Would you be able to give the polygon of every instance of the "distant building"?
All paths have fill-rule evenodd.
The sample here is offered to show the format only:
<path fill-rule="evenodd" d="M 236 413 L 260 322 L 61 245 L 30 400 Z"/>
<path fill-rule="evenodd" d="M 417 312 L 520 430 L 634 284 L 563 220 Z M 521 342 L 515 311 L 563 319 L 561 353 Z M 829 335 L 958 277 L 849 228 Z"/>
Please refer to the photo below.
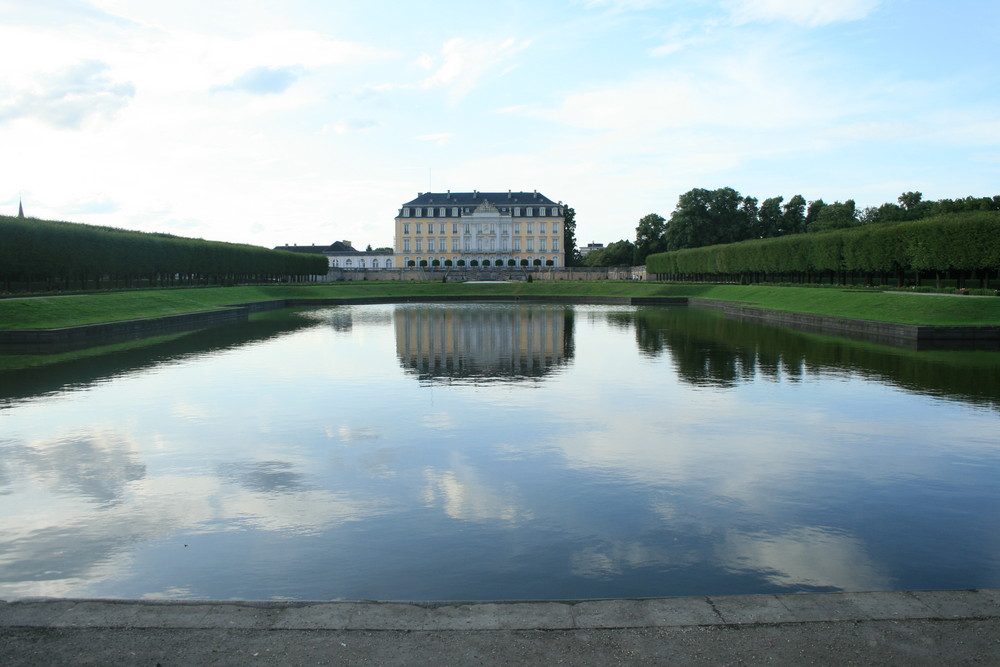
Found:
<path fill-rule="evenodd" d="M 580 255 L 585 256 L 589 253 L 593 251 L 600 250 L 604 250 L 604 244 L 600 243 L 589 243 L 588 245 L 579 249 Z"/>
<path fill-rule="evenodd" d="M 349 240 L 335 242 L 327 246 L 311 245 L 307 246 L 289 245 L 275 247 L 274 249 L 311 254 L 321 254 L 327 257 L 329 268 L 361 269 L 378 269 L 393 268 L 393 253 L 388 251 L 361 251 L 354 249 Z"/>
<path fill-rule="evenodd" d="M 564 206 L 536 192 L 454 192 L 448 191 L 443 193 L 420 193 L 418 197 L 402 205 L 395 220 L 395 259 L 397 267 L 420 266 L 423 261 L 429 266 L 489 265 L 494 266 L 562 266 L 564 255 L 562 244 Z"/>
<path fill-rule="evenodd" d="M 17 217 L 20 218 L 24 218 L 25 216 L 23 210 L 23 206 L 21 201 L 19 198 L 19 209 Z"/>

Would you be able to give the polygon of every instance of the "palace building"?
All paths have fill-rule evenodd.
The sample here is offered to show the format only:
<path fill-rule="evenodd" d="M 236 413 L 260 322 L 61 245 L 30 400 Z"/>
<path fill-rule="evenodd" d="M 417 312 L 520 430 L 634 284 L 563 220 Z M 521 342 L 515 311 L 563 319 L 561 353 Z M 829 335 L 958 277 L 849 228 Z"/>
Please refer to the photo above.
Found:
<path fill-rule="evenodd" d="M 508 267 L 563 266 L 563 206 L 536 192 L 474 192 L 447 193 L 420 193 L 418 197 L 402 205 L 395 220 L 395 236 L 394 255 L 396 268 L 428 266 L 501 266 Z"/>

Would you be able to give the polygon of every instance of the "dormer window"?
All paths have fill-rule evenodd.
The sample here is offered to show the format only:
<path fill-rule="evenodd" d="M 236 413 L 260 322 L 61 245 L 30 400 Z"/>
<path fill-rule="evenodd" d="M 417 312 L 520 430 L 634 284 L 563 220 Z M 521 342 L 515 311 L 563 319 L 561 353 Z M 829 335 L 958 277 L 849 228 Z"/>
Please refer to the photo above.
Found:
<path fill-rule="evenodd" d="M 409 208 L 403 208 L 403 217 L 410 217 L 411 211 Z"/>

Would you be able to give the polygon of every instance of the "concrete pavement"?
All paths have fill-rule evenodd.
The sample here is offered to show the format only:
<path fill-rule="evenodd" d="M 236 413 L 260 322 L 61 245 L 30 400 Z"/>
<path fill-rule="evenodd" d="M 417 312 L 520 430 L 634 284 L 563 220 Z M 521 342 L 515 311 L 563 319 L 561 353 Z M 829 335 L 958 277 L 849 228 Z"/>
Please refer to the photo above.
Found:
<path fill-rule="evenodd" d="M 25 600 L 0 603 L 0 665 L 310 665 L 323 664 L 434 665 L 564 664 L 583 665 L 634 664 L 732 665 L 779 664 L 933 665 L 1000 664 L 1000 589 L 971 590 L 769 595 L 607 600 L 442 603 L 75 600 Z"/>

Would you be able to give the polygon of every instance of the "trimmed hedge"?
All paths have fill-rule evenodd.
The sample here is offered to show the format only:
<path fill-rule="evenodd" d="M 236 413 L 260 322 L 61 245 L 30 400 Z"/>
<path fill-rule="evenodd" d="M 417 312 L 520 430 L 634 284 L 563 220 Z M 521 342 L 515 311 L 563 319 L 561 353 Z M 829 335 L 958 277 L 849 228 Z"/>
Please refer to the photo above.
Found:
<path fill-rule="evenodd" d="M 95 287 L 136 284 L 165 285 L 228 284 L 253 281 L 302 280 L 327 273 L 327 259 L 321 256 L 273 250 L 257 246 L 208 241 L 159 233 L 149 233 L 58 221 L 0 216 L 0 278 L 8 292 L 14 284 L 42 283 L 48 288 Z"/>
<path fill-rule="evenodd" d="M 788 280 L 792 276 L 795 282 L 814 282 L 827 276 L 841 283 L 845 274 L 894 274 L 900 282 L 905 273 L 978 272 L 982 274 L 1000 269 L 1000 211 L 979 211 L 947 215 L 907 222 L 878 224 L 825 233 L 792 235 L 654 254 L 647 258 L 647 273 L 666 276 L 670 279 L 723 279 L 743 282 Z"/>

